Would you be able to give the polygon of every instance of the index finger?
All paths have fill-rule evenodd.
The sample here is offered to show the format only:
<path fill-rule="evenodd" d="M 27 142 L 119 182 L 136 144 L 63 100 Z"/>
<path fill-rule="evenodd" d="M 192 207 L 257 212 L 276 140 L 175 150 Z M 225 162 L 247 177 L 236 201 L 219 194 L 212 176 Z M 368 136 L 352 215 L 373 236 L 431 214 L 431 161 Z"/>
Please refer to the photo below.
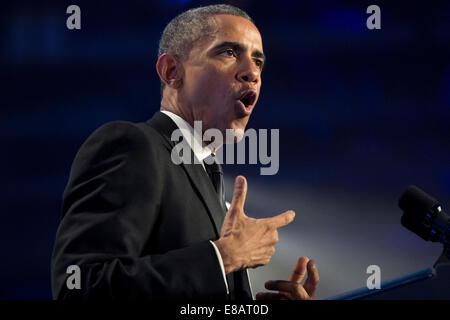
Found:
<path fill-rule="evenodd" d="M 314 297 L 315 292 L 317 288 L 319 281 L 319 276 L 317 268 L 315 264 L 314 260 L 311 260 L 307 263 L 308 275 L 307 279 L 304 284 L 304 288 L 311 298 Z"/>
<path fill-rule="evenodd" d="M 293 221 L 295 216 L 295 212 L 291 210 L 289 210 L 285 212 L 274 217 L 261 219 L 262 220 L 270 225 L 271 227 L 275 228 L 279 228 L 287 225 Z"/>

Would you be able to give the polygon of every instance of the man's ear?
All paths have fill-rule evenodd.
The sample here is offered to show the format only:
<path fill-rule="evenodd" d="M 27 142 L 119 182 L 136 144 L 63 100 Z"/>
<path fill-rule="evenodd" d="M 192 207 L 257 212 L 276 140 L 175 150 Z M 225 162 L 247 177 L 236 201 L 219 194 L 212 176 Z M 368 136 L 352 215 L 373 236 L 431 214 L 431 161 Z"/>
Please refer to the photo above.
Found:
<path fill-rule="evenodd" d="M 182 79 L 183 69 L 182 63 L 174 56 L 170 54 L 165 53 L 160 56 L 156 64 L 156 69 L 159 76 L 162 81 L 168 86 L 176 89 L 180 87 L 182 83 Z"/>

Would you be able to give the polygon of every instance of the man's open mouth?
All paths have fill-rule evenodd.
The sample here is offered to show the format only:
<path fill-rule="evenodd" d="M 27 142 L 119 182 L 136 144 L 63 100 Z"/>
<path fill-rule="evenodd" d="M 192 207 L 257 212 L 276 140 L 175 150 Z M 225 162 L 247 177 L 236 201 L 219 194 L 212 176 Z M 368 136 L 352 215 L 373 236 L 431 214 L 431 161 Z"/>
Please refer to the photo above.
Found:
<path fill-rule="evenodd" d="M 251 108 L 254 104 L 256 100 L 256 92 L 252 91 L 248 91 L 244 93 L 239 99 L 245 107 L 246 109 Z"/>

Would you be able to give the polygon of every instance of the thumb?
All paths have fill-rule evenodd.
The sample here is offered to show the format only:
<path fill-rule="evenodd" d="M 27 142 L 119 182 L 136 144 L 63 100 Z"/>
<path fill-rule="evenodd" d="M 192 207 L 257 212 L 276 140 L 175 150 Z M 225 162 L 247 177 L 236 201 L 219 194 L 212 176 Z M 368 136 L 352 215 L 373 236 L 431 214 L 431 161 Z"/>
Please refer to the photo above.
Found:
<path fill-rule="evenodd" d="M 237 176 L 239 177 L 236 177 L 235 182 L 233 196 L 231 204 L 229 210 L 230 211 L 234 212 L 235 211 L 244 213 L 244 206 L 246 197 L 247 189 L 247 183 L 245 177 L 241 176 Z"/>
<path fill-rule="evenodd" d="M 298 259 L 296 264 L 293 269 L 291 276 L 290 275 L 289 281 L 298 282 L 296 283 L 301 283 L 306 273 L 307 269 L 307 265 L 309 261 L 308 257 L 303 256 Z"/>

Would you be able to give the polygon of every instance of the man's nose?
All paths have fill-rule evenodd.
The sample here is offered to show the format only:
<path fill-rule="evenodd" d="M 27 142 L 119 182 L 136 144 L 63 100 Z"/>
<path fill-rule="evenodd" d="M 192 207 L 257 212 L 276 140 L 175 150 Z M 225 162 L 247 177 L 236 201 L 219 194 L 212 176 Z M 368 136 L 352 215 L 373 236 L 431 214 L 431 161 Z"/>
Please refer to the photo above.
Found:
<path fill-rule="evenodd" d="M 242 60 L 238 71 L 237 76 L 238 81 L 245 82 L 250 82 L 257 83 L 259 79 L 260 74 L 260 70 L 259 69 L 255 64 L 254 60 L 251 58 L 246 58 Z"/>

